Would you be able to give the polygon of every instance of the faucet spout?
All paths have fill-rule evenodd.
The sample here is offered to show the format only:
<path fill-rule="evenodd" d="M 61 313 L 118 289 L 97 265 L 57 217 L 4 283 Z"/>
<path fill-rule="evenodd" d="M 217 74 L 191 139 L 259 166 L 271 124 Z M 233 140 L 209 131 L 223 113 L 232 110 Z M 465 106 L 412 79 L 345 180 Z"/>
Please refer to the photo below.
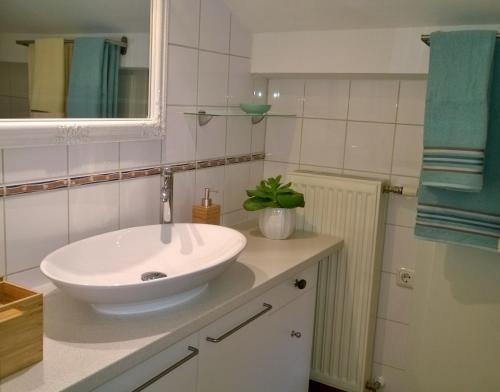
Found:
<path fill-rule="evenodd" d="M 162 224 L 169 224 L 173 222 L 173 181 L 174 175 L 173 171 L 169 168 L 165 168 L 162 172 L 162 184 L 160 200 L 161 202 L 161 213 L 160 220 Z"/>

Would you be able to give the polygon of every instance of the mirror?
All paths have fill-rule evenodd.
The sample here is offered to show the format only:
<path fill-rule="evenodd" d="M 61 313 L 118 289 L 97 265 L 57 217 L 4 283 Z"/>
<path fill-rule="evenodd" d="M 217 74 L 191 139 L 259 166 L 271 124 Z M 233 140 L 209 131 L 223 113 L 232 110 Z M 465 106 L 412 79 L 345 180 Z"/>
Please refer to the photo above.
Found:
<path fill-rule="evenodd" d="M 150 118 L 150 33 L 151 5 L 149 0 L 0 0 L 0 119 L 28 119 L 33 122 L 42 119 Z"/>

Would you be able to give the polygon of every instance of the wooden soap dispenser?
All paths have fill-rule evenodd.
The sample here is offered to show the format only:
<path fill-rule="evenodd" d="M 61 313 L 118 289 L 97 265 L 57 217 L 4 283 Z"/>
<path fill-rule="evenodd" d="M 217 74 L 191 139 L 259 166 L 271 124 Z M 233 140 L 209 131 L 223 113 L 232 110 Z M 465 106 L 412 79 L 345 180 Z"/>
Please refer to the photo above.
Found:
<path fill-rule="evenodd" d="M 209 188 L 205 188 L 204 193 L 204 197 L 202 198 L 201 205 L 194 205 L 192 208 L 192 222 L 195 223 L 213 224 L 218 225 L 220 224 L 220 205 L 212 203 L 212 199 L 210 197 L 210 193 L 213 192 Z"/>

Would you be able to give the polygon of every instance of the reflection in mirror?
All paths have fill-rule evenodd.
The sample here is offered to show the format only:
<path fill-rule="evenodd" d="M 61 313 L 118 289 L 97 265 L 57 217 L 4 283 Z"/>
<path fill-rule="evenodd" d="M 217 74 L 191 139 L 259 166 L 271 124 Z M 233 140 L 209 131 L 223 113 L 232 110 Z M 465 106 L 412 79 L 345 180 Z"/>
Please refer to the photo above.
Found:
<path fill-rule="evenodd" d="M 0 118 L 143 118 L 148 117 L 149 71 L 150 0 L 0 0 Z"/>

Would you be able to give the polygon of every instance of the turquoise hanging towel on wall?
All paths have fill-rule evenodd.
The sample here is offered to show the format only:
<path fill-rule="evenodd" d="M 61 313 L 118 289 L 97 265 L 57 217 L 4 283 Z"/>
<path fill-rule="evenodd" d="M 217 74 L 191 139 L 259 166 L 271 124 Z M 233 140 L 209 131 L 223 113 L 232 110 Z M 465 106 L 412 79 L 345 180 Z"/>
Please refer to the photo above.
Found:
<path fill-rule="evenodd" d="M 118 110 L 118 76 L 120 65 L 120 48 L 116 45 L 106 42 L 104 38 L 97 38 L 84 37 L 75 39 L 74 44 L 68 93 L 67 108 L 67 117 L 74 118 L 97 118 L 116 117 Z"/>
<path fill-rule="evenodd" d="M 423 239 L 469 246 L 494 251 L 500 251 L 500 91 L 500 42 L 497 42 L 495 51 L 488 132 L 485 157 L 484 188 L 479 192 L 460 192 L 422 185 L 419 190 L 416 225 L 415 230 L 416 236 Z"/>
<path fill-rule="evenodd" d="M 431 34 L 431 47 L 424 128 L 424 149 L 421 179 L 423 185 L 433 187 L 475 192 L 480 191 L 483 186 L 484 156 L 487 137 L 490 88 L 492 77 L 492 65 L 497 31 L 485 31 L 474 31 L 436 32 Z"/>

